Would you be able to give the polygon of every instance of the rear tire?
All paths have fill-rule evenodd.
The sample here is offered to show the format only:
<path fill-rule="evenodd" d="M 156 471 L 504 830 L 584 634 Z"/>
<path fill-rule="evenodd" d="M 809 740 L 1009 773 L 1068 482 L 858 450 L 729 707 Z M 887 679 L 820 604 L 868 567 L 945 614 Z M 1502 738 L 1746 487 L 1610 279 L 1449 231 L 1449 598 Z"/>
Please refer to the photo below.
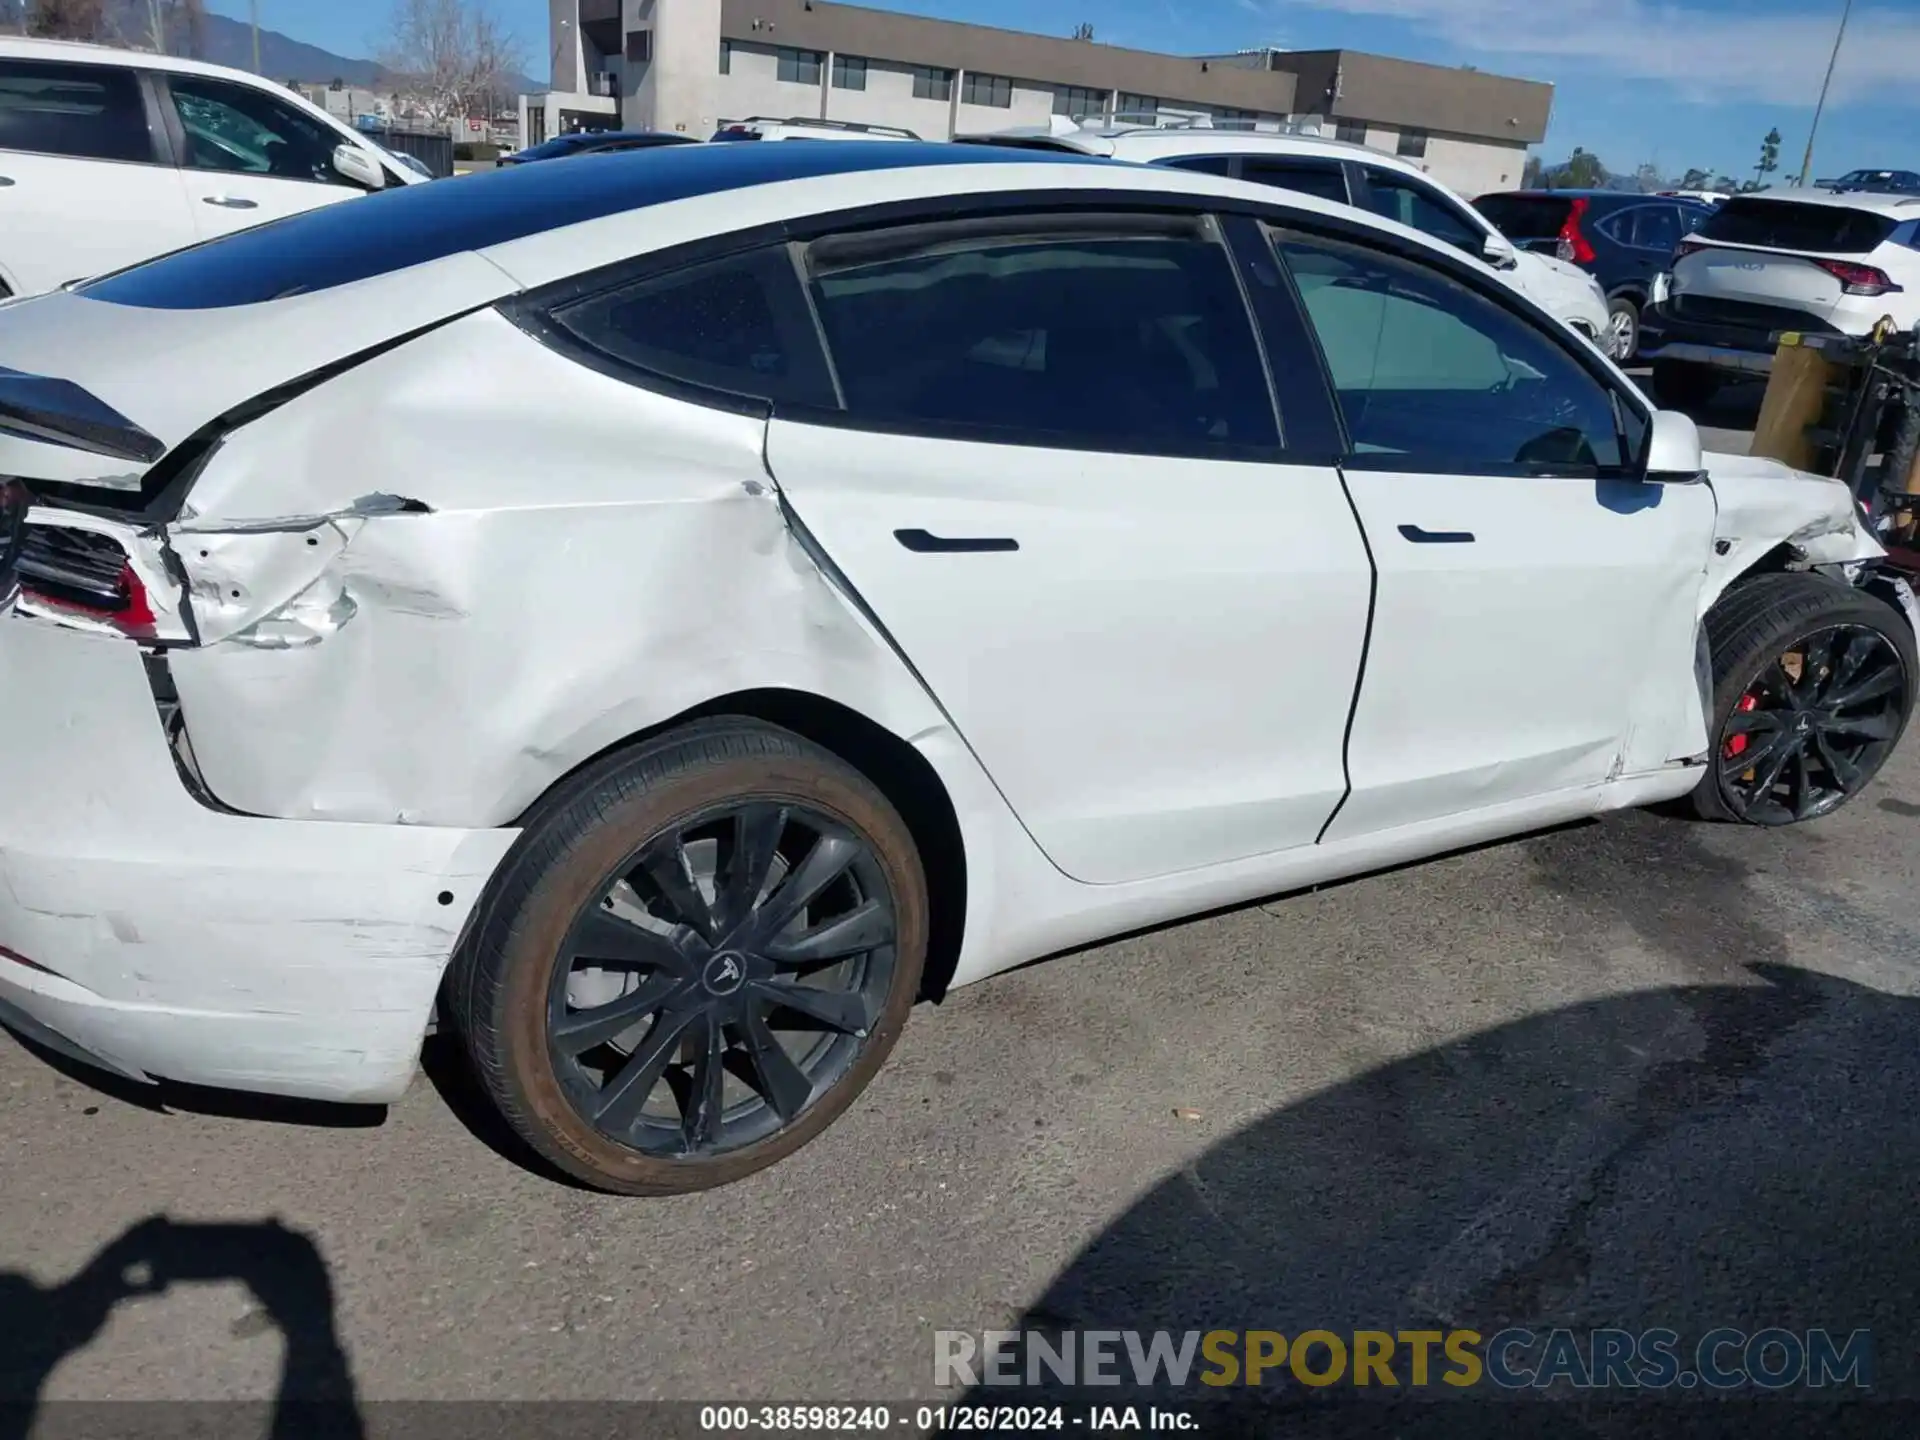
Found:
<path fill-rule="evenodd" d="M 583 1183 L 614 1193 L 657 1195 L 701 1190 L 739 1179 L 783 1159 L 823 1131 L 865 1088 L 897 1040 L 918 991 L 927 945 L 927 885 L 909 829 L 884 795 L 858 771 L 797 735 L 754 720 L 726 718 L 690 725 L 587 768 L 541 806 L 504 866 L 450 978 L 451 1011 L 479 1081 L 508 1125 L 543 1158 Z"/>
<path fill-rule="evenodd" d="M 1625 296 L 1616 296 L 1609 300 L 1609 322 L 1602 349 L 1618 364 L 1625 365 L 1635 356 L 1639 347 L 1640 321 L 1640 309 L 1632 299 Z"/>
<path fill-rule="evenodd" d="M 1656 361 L 1653 366 L 1652 381 L 1658 401 L 1665 408 L 1690 411 L 1707 407 L 1722 388 L 1723 381 L 1719 374 L 1710 367 L 1692 362 L 1674 361 Z"/>
<path fill-rule="evenodd" d="M 1913 631 L 1905 616 L 1870 594 L 1825 576 L 1799 572 L 1763 575 L 1737 585 L 1716 604 L 1706 618 L 1714 687 L 1708 767 L 1692 797 L 1693 810 L 1703 819 L 1772 826 L 1797 823 L 1835 812 L 1868 784 L 1897 744 L 1910 717 L 1919 668 Z"/>

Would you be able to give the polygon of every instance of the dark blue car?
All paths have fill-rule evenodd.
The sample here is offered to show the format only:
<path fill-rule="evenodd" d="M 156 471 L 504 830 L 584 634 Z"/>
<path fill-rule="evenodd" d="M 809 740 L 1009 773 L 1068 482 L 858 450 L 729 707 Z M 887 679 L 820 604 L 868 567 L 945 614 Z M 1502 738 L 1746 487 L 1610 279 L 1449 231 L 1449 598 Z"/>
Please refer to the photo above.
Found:
<path fill-rule="evenodd" d="M 1714 206 L 1688 198 L 1593 190 L 1506 191 L 1482 196 L 1473 204 L 1491 223 L 1520 248 L 1555 254 L 1588 270 L 1599 282 L 1609 301 L 1608 354 L 1630 358 L 1637 350 L 1641 314 L 1647 306 L 1653 277 L 1669 267 L 1678 244 L 1714 213 Z"/>

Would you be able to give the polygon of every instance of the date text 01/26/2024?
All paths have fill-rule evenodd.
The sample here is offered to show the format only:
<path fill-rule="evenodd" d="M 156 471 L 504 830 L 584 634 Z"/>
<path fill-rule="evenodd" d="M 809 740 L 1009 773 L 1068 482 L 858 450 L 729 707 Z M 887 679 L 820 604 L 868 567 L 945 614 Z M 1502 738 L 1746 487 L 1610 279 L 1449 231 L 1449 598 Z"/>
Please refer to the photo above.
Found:
<path fill-rule="evenodd" d="M 997 1434 L 1006 1432 L 1133 1431 L 1181 1432 L 1198 1430 L 1197 1420 L 1184 1412 L 1147 1407 L 1105 1405 L 1085 1407 L 994 1405 L 942 1405 L 895 1409 L 879 1405 L 824 1405 L 724 1406 L 701 1407 L 700 1430 L 721 1433 L 877 1433 L 898 1429 L 920 1434 L 963 1433 Z"/>

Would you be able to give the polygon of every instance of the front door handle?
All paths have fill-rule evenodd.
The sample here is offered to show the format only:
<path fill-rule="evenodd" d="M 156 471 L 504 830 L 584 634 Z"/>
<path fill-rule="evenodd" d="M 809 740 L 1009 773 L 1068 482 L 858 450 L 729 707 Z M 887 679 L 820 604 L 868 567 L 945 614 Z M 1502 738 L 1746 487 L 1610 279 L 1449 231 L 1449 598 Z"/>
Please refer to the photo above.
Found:
<path fill-rule="evenodd" d="M 1018 551 L 1020 547 L 1016 539 L 1009 537 L 944 537 L 935 535 L 923 529 L 899 529 L 894 531 L 895 539 L 910 551 L 917 553 L 961 553 Z"/>
<path fill-rule="evenodd" d="M 243 210 L 258 208 L 258 203 L 248 199 L 223 196 L 203 196 L 203 203 L 224 208 Z"/>
<path fill-rule="evenodd" d="M 1410 542 L 1425 544 L 1453 544 L 1474 543 L 1475 537 L 1472 532 L 1460 531 L 1428 531 L 1417 525 L 1403 524 L 1398 527 L 1400 534 Z"/>
<path fill-rule="evenodd" d="M 16 183 L 14 179 L 8 176 L 0 175 L 0 188 L 13 187 Z"/>

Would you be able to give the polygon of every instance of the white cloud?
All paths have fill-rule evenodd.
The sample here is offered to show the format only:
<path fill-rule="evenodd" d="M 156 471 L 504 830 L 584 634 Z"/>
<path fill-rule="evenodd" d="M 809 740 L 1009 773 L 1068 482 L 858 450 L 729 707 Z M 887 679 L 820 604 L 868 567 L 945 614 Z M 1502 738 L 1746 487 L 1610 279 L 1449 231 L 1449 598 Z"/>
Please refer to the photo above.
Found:
<path fill-rule="evenodd" d="M 1583 68 L 1611 76 L 1667 83 L 1686 98 L 1707 101 L 1747 100 L 1810 106 L 1817 96 L 1840 15 L 1839 3 L 1804 5 L 1795 13 L 1759 10 L 1750 5 L 1714 9 L 1649 0 L 1266 0 L 1270 14 L 1301 7 L 1406 21 L 1462 51 L 1537 60 L 1540 78 L 1565 80 Z M 1834 78 L 1831 105 L 1872 98 L 1920 106 L 1920 13 L 1856 4 Z"/>

